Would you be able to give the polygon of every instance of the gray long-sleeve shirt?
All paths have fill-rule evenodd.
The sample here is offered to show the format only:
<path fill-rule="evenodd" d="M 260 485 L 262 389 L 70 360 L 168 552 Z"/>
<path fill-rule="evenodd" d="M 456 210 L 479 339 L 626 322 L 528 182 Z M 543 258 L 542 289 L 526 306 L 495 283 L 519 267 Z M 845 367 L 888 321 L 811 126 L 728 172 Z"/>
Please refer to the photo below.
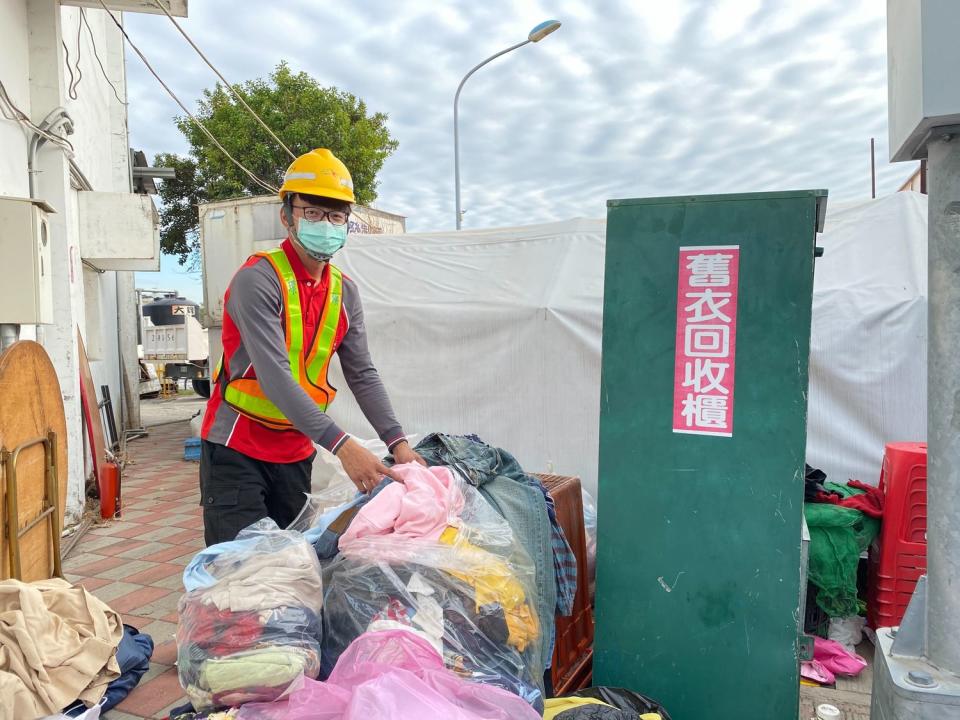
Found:
<path fill-rule="evenodd" d="M 348 437 L 329 416 L 320 409 L 292 376 L 286 350 L 283 299 L 279 280 L 269 261 L 263 259 L 238 271 L 231 283 L 226 296 L 223 345 L 230 355 L 228 366 L 231 380 L 243 377 L 251 365 L 264 393 L 304 436 L 334 452 Z M 349 324 L 337 351 L 345 378 L 362 411 L 381 439 L 391 448 L 405 437 L 395 415 L 385 388 L 373 363 L 369 352 L 361 302 L 356 285 L 349 277 L 343 276 L 343 311 Z M 204 439 L 248 451 L 236 430 L 241 423 L 253 423 L 220 400 L 221 387 L 217 387 L 211 400 L 215 414 L 212 423 L 204 422 Z"/>

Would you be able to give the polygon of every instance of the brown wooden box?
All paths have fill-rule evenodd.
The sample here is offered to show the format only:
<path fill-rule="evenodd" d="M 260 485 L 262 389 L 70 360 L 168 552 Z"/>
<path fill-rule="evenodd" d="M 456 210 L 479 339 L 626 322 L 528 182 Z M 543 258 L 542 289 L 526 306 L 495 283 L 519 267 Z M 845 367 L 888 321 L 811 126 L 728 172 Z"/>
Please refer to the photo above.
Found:
<path fill-rule="evenodd" d="M 594 620 L 587 575 L 586 544 L 580 478 L 566 476 L 538 474 L 554 501 L 559 523 L 575 555 L 578 567 L 576 591 L 572 616 L 564 618 L 556 617 L 556 641 L 552 664 L 552 680 L 555 695 L 560 696 L 590 685 L 592 674 Z"/>

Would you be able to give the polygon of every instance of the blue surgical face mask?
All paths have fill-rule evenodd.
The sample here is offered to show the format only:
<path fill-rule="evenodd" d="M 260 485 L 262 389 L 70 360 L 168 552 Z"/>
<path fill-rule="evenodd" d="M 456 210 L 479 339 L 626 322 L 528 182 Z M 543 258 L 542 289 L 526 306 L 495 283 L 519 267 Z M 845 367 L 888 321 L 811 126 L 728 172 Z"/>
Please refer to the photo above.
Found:
<path fill-rule="evenodd" d="M 346 242 L 348 230 L 347 224 L 341 225 L 335 225 L 326 220 L 320 221 L 312 221 L 299 217 L 295 238 L 311 257 L 317 260 L 329 260 Z"/>

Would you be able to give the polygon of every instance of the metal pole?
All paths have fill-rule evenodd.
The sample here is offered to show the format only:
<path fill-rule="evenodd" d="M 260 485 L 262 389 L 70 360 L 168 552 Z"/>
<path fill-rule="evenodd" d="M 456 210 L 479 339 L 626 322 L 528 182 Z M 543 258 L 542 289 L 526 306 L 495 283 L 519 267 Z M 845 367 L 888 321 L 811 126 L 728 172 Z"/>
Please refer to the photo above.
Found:
<path fill-rule="evenodd" d="M 928 218 L 929 274 L 928 435 L 928 487 L 927 518 L 929 543 L 927 548 L 928 558 L 927 632 L 929 660 L 935 667 L 960 675 L 960 635 L 957 631 L 960 615 L 960 527 L 956 520 L 960 511 L 960 435 L 957 424 L 960 413 L 960 232 L 960 133 L 960 126 L 934 137 L 928 144 L 927 170 L 929 174 Z"/>
<path fill-rule="evenodd" d="M 875 158 L 875 139 L 871 137 L 870 144 L 871 172 L 871 198 L 876 199 L 876 181 Z"/>
<path fill-rule="evenodd" d="M 454 103 L 454 131 L 455 153 L 455 187 L 456 209 L 456 230 L 461 229 L 462 216 L 460 188 L 459 153 L 458 116 L 458 102 L 461 90 L 468 78 L 483 66 L 496 58 L 531 42 L 529 39 L 503 50 L 489 57 L 472 68 L 464 77 L 461 81 L 456 91 Z"/>

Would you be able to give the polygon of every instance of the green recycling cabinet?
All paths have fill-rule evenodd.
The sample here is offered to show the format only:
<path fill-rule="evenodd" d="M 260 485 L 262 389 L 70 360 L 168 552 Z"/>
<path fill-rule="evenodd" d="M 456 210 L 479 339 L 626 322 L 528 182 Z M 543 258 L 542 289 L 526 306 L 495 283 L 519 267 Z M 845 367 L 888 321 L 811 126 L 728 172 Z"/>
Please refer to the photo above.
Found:
<path fill-rule="evenodd" d="M 594 684 L 628 687 L 660 701 L 675 720 L 778 720 L 797 717 L 799 697 L 798 643 L 809 349 L 816 232 L 822 230 L 826 191 L 806 191 L 609 201 L 606 245 L 599 468 L 599 521 Z"/>

